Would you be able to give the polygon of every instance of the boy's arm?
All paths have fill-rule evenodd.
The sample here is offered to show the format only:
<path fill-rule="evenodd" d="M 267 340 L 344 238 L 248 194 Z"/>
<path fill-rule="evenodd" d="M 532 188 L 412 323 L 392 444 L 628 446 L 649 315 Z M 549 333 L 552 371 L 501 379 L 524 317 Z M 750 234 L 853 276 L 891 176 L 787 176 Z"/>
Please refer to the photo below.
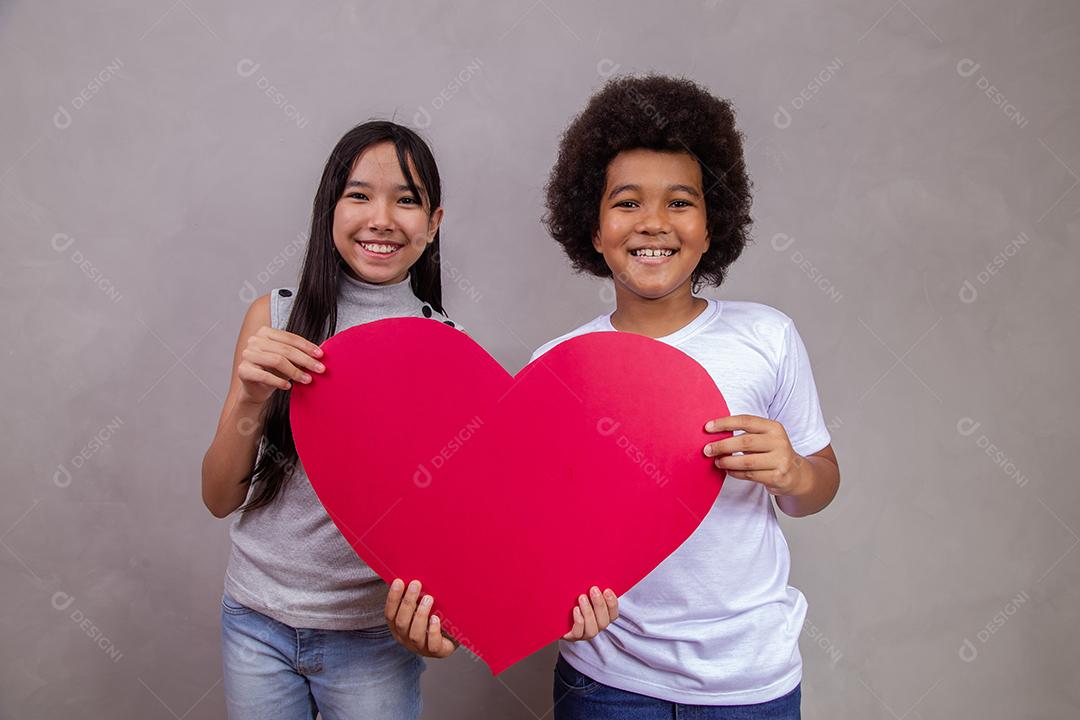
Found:
<path fill-rule="evenodd" d="M 777 504 L 784 513 L 792 517 L 803 517 L 819 512 L 830 504 L 838 490 L 840 479 L 836 456 L 830 444 L 818 452 L 805 457 L 799 456 L 802 461 L 797 461 L 799 476 L 796 486 L 790 494 L 776 495 Z"/>
<path fill-rule="evenodd" d="M 760 483 L 775 497 L 782 511 L 793 517 L 801 517 L 819 512 L 830 503 L 836 494 L 839 484 L 839 472 L 836 457 L 830 445 L 807 457 L 801 456 L 794 450 L 783 424 L 775 420 L 746 414 L 714 419 L 705 425 L 707 433 L 742 433 L 705 445 L 704 455 L 716 458 L 714 464 L 732 477 Z"/>

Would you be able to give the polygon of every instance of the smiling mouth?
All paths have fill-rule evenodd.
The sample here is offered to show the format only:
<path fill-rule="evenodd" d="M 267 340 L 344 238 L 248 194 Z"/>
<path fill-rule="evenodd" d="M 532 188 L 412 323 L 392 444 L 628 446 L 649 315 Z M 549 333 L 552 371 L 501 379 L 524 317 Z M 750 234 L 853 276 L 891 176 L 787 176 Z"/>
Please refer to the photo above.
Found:
<path fill-rule="evenodd" d="M 358 241 L 356 242 L 367 255 L 383 258 L 392 256 L 402 249 L 403 245 L 388 243 L 382 243 Z"/>
<path fill-rule="evenodd" d="M 677 249 L 667 248 L 637 248 L 639 249 L 629 250 L 630 254 L 635 257 L 669 257 L 677 252 Z"/>
<path fill-rule="evenodd" d="M 678 248 L 636 248 L 629 251 L 629 255 L 633 258 L 633 262 L 643 265 L 656 265 L 665 264 L 670 261 L 673 256 L 678 253 Z"/>

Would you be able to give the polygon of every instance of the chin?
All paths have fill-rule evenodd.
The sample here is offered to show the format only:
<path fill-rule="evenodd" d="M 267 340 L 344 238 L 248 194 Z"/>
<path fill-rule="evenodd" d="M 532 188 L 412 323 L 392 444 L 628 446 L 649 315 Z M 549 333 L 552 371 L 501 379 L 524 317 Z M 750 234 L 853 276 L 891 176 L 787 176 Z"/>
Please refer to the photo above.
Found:
<path fill-rule="evenodd" d="M 366 281 L 373 284 L 382 284 L 390 282 L 398 278 L 404 274 L 405 269 L 395 269 L 391 270 L 385 269 L 379 269 L 378 271 L 372 272 L 365 272 L 362 277 L 368 278 Z"/>
<path fill-rule="evenodd" d="M 371 284 L 381 284 L 393 278 L 399 273 L 387 268 L 372 268 L 362 265 L 358 266 L 350 264 L 349 268 L 354 276 L 358 278 L 362 281 Z"/>
<path fill-rule="evenodd" d="M 665 297 L 673 292 L 677 288 L 671 288 L 669 289 L 656 290 L 648 291 L 644 291 L 637 293 L 640 297 L 651 300 L 656 300 Z"/>
<path fill-rule="evenodd" d="M 666 296 L 680 288 L 685 283 L 673 280 L 669 282 L 655 282 L 651 283 L 629 282 L 623 283 L 624 287 L 633 294 L 646 299 L 658 299 Z"/>

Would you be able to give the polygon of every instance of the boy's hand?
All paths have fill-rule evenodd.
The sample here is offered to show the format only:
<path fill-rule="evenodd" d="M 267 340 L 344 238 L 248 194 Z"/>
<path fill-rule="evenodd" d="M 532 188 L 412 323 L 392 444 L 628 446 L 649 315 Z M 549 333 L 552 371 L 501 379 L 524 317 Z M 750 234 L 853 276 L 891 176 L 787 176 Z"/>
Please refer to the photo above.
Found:
<path fill-rule="evenodd" d="M 435 616 L 429 616 L 434 600 L 429 594 L 420 598 L 421 583 L 415 579 L 406 587 L 402 579 L 395 579 L 391 584 L 385 608 L 385 616 L 392 635 L 398 642 L 411 651 L 425 657 L 444 658 L 456 651 L 457 643 L 442 634 L 439 619 Z"/>
<path fill-rule="evenodd" d="M 578 603 L 573 609 L 574 624 L 571 630 L 563 636 L 564 640 L 571 641 L 590 640 L 596 636 L 618 617 L 618 599 L 610 588 L 601 593 L 598 587 L 594 586 L 590 590 L 588 598 L 585 594 L 579 596 Z"/>
<path fill-rule="evenodd" d="M 753 481 L 764 485 L 771 495 L 794 495 L 800 492 L 803 475 L 800 471 L 804 458 L 794 451 L 783 425 L 776 421 L 751 415 L 737 415 L 713 420 L 705 424 L 706 432 L 733 432 L 741 429 L 745 433 L 707 444 L 704 449 L 705 456 L 716 457 L 715 466 L 725 470 L 732 477 Z M 734 452 L 743 452 L 738 457 Z"/>

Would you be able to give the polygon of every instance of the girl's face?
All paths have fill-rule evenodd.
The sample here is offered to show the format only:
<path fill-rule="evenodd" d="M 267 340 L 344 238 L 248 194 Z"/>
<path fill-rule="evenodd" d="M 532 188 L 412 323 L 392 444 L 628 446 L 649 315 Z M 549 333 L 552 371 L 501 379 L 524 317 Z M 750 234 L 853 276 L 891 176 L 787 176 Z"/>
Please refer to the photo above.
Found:
<path fill-rule="evenodd" d="M 628 291 L 639 298 L 656 299 L 664 297 L 685 286 L 689 292 L 692 274 L 709 245 L 701 170 L 697 161 L 688 153 L 635 149 L 619 153 L 609 164 L 600 208 L 599 227 L 592 241 L 596 250 L 604 255 L 605 261 L 612 272 L 618 297 Z"/>
<path fill-rule="evenodd" d="M 442 218 L 443 210 L 439 207 L 429 214 L 427 197 L 417 198 L 411 192 L 399 165 L 394 145 L 388 141 L 367 147 L 356 159 L 342 194 L 334 208 L 333 237 L 335 246 L 353 275 L 363 281 L 374 284 L 390 284 L 402 281 L 434 237 Z M 410 158 L 409 169 L 415 180 L 418 176 Z"/>

